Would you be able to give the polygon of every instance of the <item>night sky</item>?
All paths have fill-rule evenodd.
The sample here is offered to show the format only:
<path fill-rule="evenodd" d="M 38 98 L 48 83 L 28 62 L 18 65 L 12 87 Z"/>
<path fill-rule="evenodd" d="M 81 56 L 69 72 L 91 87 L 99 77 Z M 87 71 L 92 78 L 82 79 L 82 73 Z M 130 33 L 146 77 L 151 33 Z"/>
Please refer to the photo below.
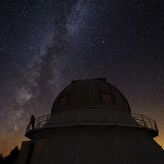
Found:
<path fill-rule="evenodd" d="M 122 91 L 129 101 L 132 111 L 138 113 L 144 114 L 156 120 L 158 124 L 160 135 L 157 140 L 160 145 L 164 145 L 164 0 L 1 0 L 0 3 L 0 153 L 7 154 L 15 145 L 20 145 L 24 137 L 25 129 L 31 115 L 39 116 L 50 113 L 53 102 L 57 94 L 67 85 L 73 80 L 80 79 L 104 77 Z"/>

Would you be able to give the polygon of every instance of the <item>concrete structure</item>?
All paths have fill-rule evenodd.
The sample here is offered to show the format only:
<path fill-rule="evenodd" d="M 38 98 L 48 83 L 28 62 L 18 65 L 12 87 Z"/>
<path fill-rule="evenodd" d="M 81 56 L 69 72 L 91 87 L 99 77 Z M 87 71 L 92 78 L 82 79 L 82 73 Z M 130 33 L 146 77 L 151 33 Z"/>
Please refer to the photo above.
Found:
<path fill-rule="evenodd" d="M 152 139 L 158 135 L 158 129 L 155 121 L 145 116 L 138 114 L 132 114 L 129 104 L 127 100 L 120 91 L 110 84 L 104 79 L 94 79 L 92 80 L 82 80 L 74 81 L 59 94 L 54 103 L 52 109 L 51 114 L 36 119 L 35 128 L 36 129 L 32 130 L 30 124 L 28 125 L 25 136 L 32 140 L 24 143 L 23 141 L 21 149 L 20 155 L 17 161 L 18 164 L 87 164 L 160 164 L 164 164 L 164 152 L 160 146 Z"/>

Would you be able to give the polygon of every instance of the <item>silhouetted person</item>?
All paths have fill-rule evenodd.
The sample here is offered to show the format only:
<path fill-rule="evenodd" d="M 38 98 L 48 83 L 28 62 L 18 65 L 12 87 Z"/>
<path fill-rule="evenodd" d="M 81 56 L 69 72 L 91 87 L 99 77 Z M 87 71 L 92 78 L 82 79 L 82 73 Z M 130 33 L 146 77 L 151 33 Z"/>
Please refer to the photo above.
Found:
<path fill-rule="evenodd" d="M 31 117 L 30 125 L 31 123 L 32 129 L 34 129 L 35 122 L 35 118 L 33 114 Z"/>

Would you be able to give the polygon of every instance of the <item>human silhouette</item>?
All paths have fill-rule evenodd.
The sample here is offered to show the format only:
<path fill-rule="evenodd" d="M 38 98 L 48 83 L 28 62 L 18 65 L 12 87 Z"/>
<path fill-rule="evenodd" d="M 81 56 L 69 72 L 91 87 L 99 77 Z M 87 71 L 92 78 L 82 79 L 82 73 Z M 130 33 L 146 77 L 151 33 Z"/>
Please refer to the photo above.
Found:
<path fill-rule="evenodd" d="M 35 118 L 33 114 L 31 117 L 30 125 L 31 123 L 32 129 L 34 129 L 35 122 Z"/>

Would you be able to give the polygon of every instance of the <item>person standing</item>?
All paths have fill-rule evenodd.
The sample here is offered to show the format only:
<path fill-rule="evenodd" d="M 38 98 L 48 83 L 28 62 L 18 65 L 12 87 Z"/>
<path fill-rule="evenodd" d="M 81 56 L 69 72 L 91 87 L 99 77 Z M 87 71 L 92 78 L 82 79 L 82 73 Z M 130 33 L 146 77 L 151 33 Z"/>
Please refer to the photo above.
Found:
<path fill-rule="evenodd" d="M 33 130 L 35 127 L 34 128 L 35 124 L 35 118 L 33 114 L 31 117 L 30 123 L 32 127 Z"/>

